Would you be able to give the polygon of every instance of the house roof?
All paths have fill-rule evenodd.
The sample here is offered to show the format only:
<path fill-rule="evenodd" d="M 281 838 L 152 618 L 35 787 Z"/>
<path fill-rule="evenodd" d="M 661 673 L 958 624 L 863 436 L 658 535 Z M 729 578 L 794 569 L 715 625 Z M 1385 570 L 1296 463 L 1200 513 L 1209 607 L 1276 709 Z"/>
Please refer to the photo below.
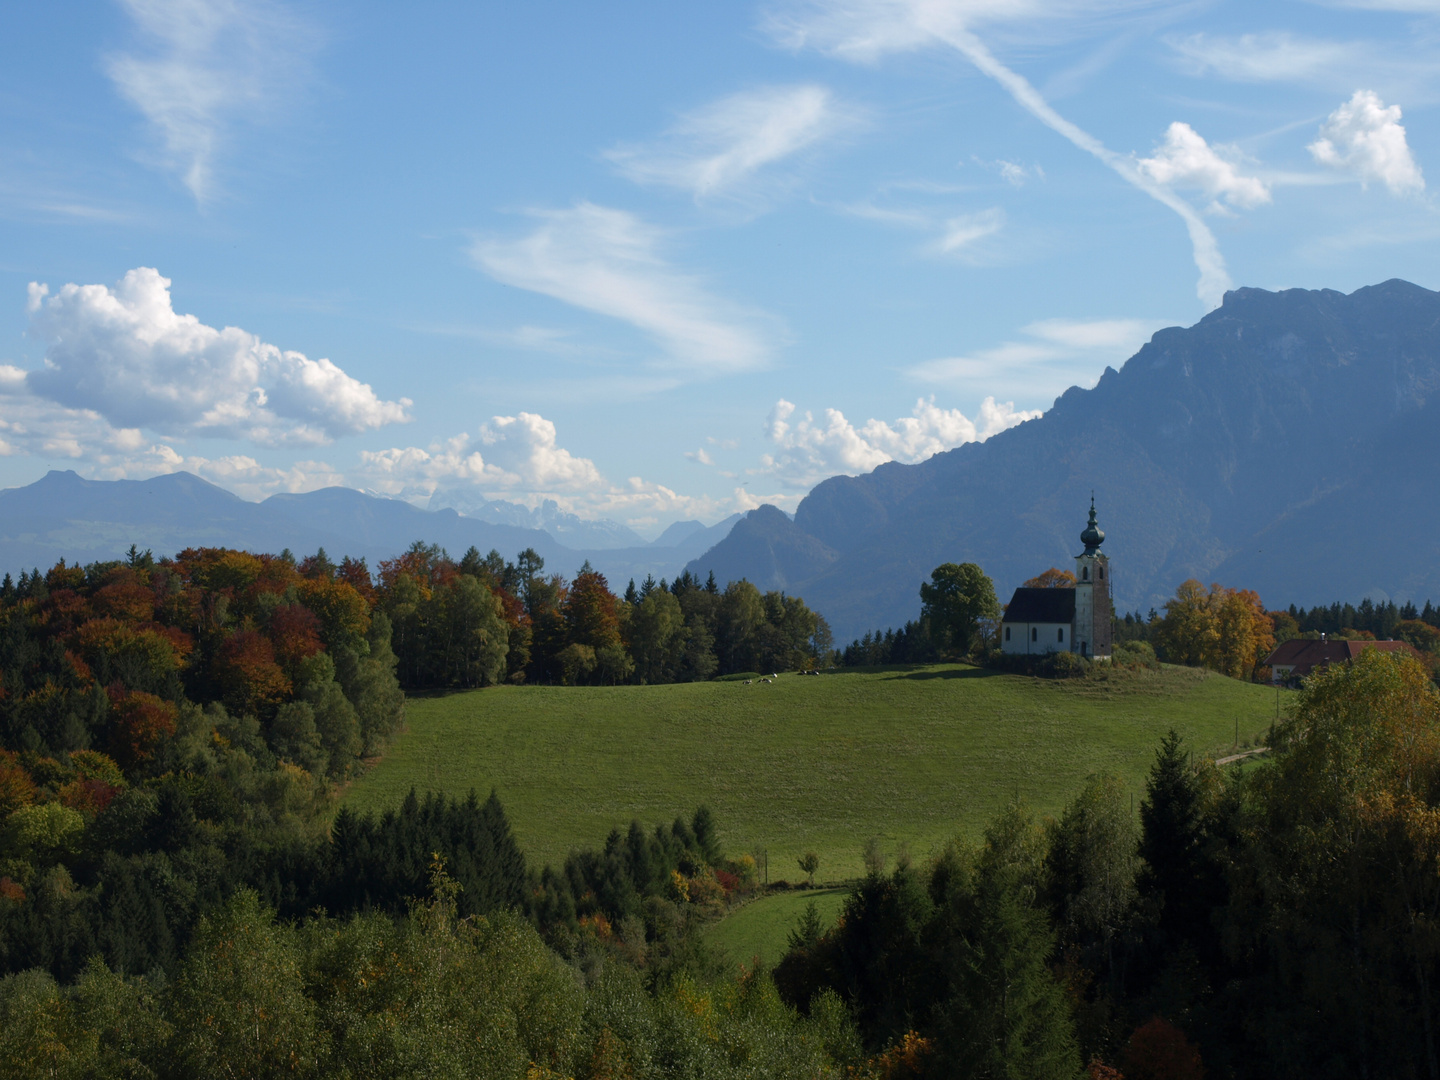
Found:
<path fill-rule="evenodd" d="M 1309 674 L 1314 668 L 1355 659 L 1365 648 L 1374 648 L 1384 652 L 1398 652 L 1418 656 L 1418 652 L 1406 641 L 1369 641 L 1293 639 L 1280 644 L 1263 663 L 1269 667 L 1284 666 L 1292 668 L 1291 676 L 1302 677 Z"/>
<path fill-rule="evenodd" d="M 1022 588 L 1016 589 L 1010 603 L 1006 609 L 1003 621 L 1013 623 L 1045 623 L 1070 624 L 1074 622 L 1076 593 L 1074 588 Z"/>

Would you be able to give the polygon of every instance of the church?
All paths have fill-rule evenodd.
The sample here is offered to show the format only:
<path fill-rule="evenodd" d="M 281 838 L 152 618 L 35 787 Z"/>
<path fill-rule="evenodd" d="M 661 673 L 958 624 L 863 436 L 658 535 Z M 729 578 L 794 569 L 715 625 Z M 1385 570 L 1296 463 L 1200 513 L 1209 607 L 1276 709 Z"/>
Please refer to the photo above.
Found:
<path fill-rule="evenodd" d="M 1106 535 L 1098 526 L 1092 497 L 1088 525 L 1079 537 L 1086 547 L 1076 559 L 1074 588 L 1016 588 L 1001 625 L 1001 651 L 1006 654 L 1031 655 L 1066 651 L 1094 659 L 1109 659 L 1111 655 L 1112 611 L 1109 559 L 1100 549 Z"/>

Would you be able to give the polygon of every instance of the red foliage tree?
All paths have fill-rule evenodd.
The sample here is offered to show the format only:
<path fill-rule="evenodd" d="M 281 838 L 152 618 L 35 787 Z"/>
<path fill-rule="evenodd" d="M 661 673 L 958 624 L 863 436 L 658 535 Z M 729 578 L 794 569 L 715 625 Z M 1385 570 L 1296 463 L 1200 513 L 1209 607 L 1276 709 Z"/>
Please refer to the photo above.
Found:
<path fill-rule="evenodd" d="M 269 639 L 253 630 L 240 630 L 229 636 L 221 646 L 211 668 L 211 676 L 222 701 L 231 712 L 237 715 L 251 714 L 268 718 L 291 693 L 292 683 L 277 663 L 274 649 Z"/>
<path fill-rule="evenodd" d="M 148 622 L 154 617 L 155 599 L 153 588 L 141 581 L 136 572 L 128 568 L 121 568 L 109 576 L 107 583 L 95 591 L 91 598 L 92 605 L 97 614 L 132 623 Z"/>
<path fill-rule="evenodd" d="M 322 650 L 321 623 L 308 608 L 300 605 L 281 605 L 275 609 L 271 617 L 270 636 L 276 659 L 282 667 L 293 676 L 299 662 Z"/>
<path fill-rule="evenodd" d="M 604 575 L 589 569 L 583 569 L 571 584 L 564 605 L 564 616 L 569 642 L 599 648 L 619 646 L 621 640 L 617 608 L 617 598 L 608 588 L 608 583 Z"/>
<path fill-rule="evenodd" d="M 1125 1076 L 1130 1080 L 1203 1080 L 1204 1070 L 1199 1052 L 1178 1028 L 1159 1016 L 1139 1027 L 1132 1034 L 1125 1048 L 1121 1062 Z"/>
<path fill-rule="evenodd" d="M 172 703 L 146 692 L 125 690 L 118 683 L 106 689 L 110 702 L 111 733 L 110 744 L 112 757 L 124 768 L 132 768 L 141 763 L 150 760 L 161 741 L 174 735 L 177 707 Z"/>

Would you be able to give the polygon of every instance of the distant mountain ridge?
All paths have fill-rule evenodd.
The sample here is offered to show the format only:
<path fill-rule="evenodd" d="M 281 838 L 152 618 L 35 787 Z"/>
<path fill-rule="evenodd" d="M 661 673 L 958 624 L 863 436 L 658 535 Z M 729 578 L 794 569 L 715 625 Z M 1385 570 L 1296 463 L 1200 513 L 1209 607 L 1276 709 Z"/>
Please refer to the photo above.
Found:
<path fill-rule="evenodd" d="M 722 539 L 739 515 L 708 528 L 699 523 L 663 544 L 591 549 L 566 547 L 546 531 L 472 519 L 449 508 L 430 512 L 402 502 L 341 487 L 299 494 L 278 494 L 255 504 L 183 471 L 142 480 L 99 481 L 83 479 L 72 471 L 53 471 L 29 486 L 0 490 L 0 572 L 14 573 L 34 567 L 48 568 L 61 558 L 82 563 L 120 558 L 131 544 L 163 556 L 194 546 L 224 546 L 276 553 L 287 547 L 300 556 L 324 547 L 333 558 L 365 556 L 373 570 L 381 559 L 393 557 L 417 540 L 441 545 L 457 558 L 472 544 L 484 552 L 495 549 L 510 560 L 524 548 L 534 548 L 546 561 L 546 570 L 572 576 L 587 559 L 621 591 L 629 578 L 674 578 L 690 560 Z"/>
<path fill-rule="evenodd" d="M 1003 600 L 1015 585 L 1051 566 L 1068 567 L 1094 490 L 1121 609 L 1158 607 L 1186 577 L 1257 589 L 1268 604 L 1311 604 L 1371 596 L 1423 600 L 1440 594 L 1440 293 L 1393 279 L 1355 292 L 1239 289 L 1193 327 L 1163 329 L 1118 371 L 1108 368 L 1094 389 L 1070 388 L 1043 417 L 912 465 L 886 463 L 865 476 L 826 479 L 801 502 L 792 522 L 777 513 L 751 512 L 718 546 L 690 564 L 692 572 L 787 589 L 827 616 L 841 639 L 916 617 L 919 585 L 941 561 L 976 561 L 993 576 Z"/>

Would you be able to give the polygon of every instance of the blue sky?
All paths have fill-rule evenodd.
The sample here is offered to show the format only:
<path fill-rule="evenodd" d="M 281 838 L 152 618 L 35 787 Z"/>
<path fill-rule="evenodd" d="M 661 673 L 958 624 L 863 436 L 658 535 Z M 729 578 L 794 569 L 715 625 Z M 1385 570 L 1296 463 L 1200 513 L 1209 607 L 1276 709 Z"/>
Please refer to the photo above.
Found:
<path fill-rule="evenodd" d="M 187 468 L 248 498 L 343 483 L 433 505 L 552 498 L 579 514 L 623 520 L 649 536 L 678 518 L 714 519 L 768 501 L 789 509 L 822 477 L 919 459 L 1034 416 L 1071 384 L 1090 385 L 1161 326 L 1194 323 L 1233 285 L 1351 289 L 1396 277 L 1440 288 L 1440 212 L 1429 184 L 1440 172 L 1440 0 L 1333 3 L 1152 3 L 1106 0 L 821 0 L 771 3 L 367 4 L 129 0 L 9 7 L 0 47 L 0 487 L 29 483 L 53 467 L 111 479 Z"/>

